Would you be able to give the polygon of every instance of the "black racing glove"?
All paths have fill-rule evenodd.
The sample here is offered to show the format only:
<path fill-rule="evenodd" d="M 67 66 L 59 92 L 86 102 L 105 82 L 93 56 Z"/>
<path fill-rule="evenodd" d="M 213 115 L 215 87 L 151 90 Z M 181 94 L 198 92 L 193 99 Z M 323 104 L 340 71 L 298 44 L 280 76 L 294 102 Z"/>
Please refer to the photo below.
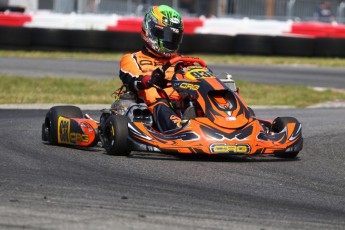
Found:
<path fill-rule="evenodd" d="M 151 80 L 150 78 L 151 83 L 157 85 L 161 87 L 164 87 L 166 84 L 165 78 L 165 74 L 163 70 L 160 68 L 158 68 L 154 70 L 151 75 Z"/>
<path fill-rule="evenodd" d="M 151 76 L 149 75 L 144 75 L 146 76 L 140 75 L 142 76 L 136 77 L 138 78 L 134 77 L 130 80 L 130 84 L 129 85 L 131 90 L 137 91 L 138 90 L 144 90 L 152 87 L 153 85 L 151 81 Z"/>
<path fill-rule="evenodd" d="M 152 87 L 154 84 L 159 86 L 161 87 L 165 87 L 166 83 L 165 79 L 165 74 L 162 69 L 158 68 L 151 73 L 151 75 L 146 75 L 144 76 L 142 75 L 137 78 L 133 77 L 130 81 L 129 86 L 131 90 L 144 90 Z"/>

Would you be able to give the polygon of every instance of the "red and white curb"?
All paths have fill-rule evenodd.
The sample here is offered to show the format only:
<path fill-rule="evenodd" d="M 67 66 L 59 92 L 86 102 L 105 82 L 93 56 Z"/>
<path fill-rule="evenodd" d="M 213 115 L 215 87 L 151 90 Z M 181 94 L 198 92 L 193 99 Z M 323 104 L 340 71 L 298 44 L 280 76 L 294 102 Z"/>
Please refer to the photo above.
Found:
<path fill-rule="evenodd" d="M 279 36 L 293 36 L 314 38 L 318 37 L 339 38 L 345 38 L 345 25 L 336 23 L 304 22 L 294 22 L 290 20 L 285 21 L 269 20 L 258 20 L 246 18 L 237 19 L 233 18 L 184 18 L 185 34 L 213 34 L 234 36 L 239 34 L 254 35 Z M 110 15 L 82 14 L 64 14 L 41 12 L 36 13 L 0 13 L 0 26 L 24 27 L 35 28 L 58 29 L 83 30 L 113 31 L 130 32 L 141 32 L 142 17 L 127 17 L 114 14 Z"/>

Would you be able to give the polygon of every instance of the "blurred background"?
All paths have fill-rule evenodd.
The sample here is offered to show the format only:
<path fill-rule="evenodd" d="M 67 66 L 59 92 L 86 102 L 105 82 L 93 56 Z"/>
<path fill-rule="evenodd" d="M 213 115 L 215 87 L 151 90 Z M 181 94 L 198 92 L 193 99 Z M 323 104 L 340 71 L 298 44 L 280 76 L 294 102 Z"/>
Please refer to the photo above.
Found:
<path fill-rule="evenodd" d="M 13 49 L 46 49 L 118 51 L 136 50 L 142 46 L 142 40 L 140 36 L 143 15 L 150 6 L 164 4 L 171 6 L 182 14 L 184 21 L 184 39 L 179 51 L 186 53 L 198 52 L 203 53 L 288 56 L 321 57 L 345 57 L 345 0 L 0 0 L 0 48 Z"/>
<path fill-rule="evenodd" d="M 66 0 L 0 0 L 0 6 L 23 7 L 27 12 L 48 11 L 59 13 L 70 13 L 75 12 L 81 14 L 89 13 L 102 14 L 136 15 L 138 16 L 143 15 L 150 5 L 161 4 L 165 4 L 179 10 L 183 16 L 198 17 L 202 16 L 209 17 L 232 17 L 236 18 L 247 17 L 257 19 L 266 19 L 304 21 L 312 21 L 317 20 L 327 22 L 335 21 L 339 23 L 345 23 L 345 0 L 333 0 L 329 1 L 315 0 L 158 0 Z"/>

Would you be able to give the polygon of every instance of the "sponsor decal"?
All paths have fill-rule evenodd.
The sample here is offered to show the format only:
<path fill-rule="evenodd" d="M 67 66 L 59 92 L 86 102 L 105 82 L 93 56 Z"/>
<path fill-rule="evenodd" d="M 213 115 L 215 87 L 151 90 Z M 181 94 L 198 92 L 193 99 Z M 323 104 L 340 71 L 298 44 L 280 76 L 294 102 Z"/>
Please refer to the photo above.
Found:
<path fill-rule="evenodd" d="M 89 136 L 90 135 L 71 132 L 70 131 L 71 122 L 70 119 L 62 117 L 59 117 L 58 122 L 58 143 L 63 144 L 68 144 L 80 142 L 84 142 L 88 143 L 89 141 Z"/>
<path fill-rule="evenodd" d="M 70 119 L 62 117 L 59 117 L 58 122 L 58 143 L 65 144 L 69 144 L 70 142 L 69 131 L 70 133 Z"/>
<path fill-rule="evenodd" d="M 238 153 L 242 154 L 249 153 L 250 151 L 250 146 L 247 144 L 238 144 L 233 145 L 225 144 L 212 144 L 210 147 L 210 151 L 213 153 Z"/>
<path fill-rule="evenodd" d="M 199 66 L 195 66 L 197 65 L 193 66 L 189 66 L 188 67 L 187 66 L 188 70 L 195 70 L 195 69 L 199 70 L 203 70 L 203 67 Z M 186 56 L 188 58 L 192 58 L 194 57 L 190 57 Z M 195 58 L 198 59 L 200 58 Z"/>
<path fill-rule="evenodd" d="M 163 17 L 162 21 L 164 25 L 167 25 L 169 21 L 168 20 L 166 17 Z"/>
<path fill-rule="evenodd" d="M 180 88 L 185 89 L 193 90 L 194 91 L 198 90 L 200 86 L 198 85 L 191 84 L 189 83 L 184 82 L 180 84 Z"/>
<path fill-rule="evenodd" d="M 88 143 L 89 141 L 89 136 L 86 134 L 74 133 L 70 133 L 70 141 L 74 143 L 79 142 L 84 142 Z"/>
<path fill-rule="evenodd" d="M 92 133 L 93 131 L 94 133 L 94 130 L 89 124 L 85 123 L 81 123 L 80 125 L 83 129 L 84 127 L 88 129 L 88 132 Z"/>
<path fill-rule="evenodd" d="M 156 28 L 163 30 L 164 28 L 164 27 L 159 25 L 155 25 L 155 29 Z"/>
<path fill-rule="evenodd" d="M 199 67 L 199 68 L 192 69 L 187 72 L 186 77 L 192 80 L 204 78 L 214 78 L 213 74 L 210 72 L 204 69 Z"/>
<path fill-rule="evenodd" d="M 226 117 L 225 120 L 228 121 L 235 121 L 236 119 L 236 117 Z"/>
<path fill-rule="evenodd" d="M 181 122 L 181 120 L 178 116 L 174 115 L 172 115 L 171 114 L 170 119 L 174 124 L 177 124 Z"/>
<path fill-rule="evenodd" d="M 170 22 L 171 22 L 175 24 L 179 24 L 180 22 L 181 21 L 177 18 L 170 18 Z"/>
<path fill-rule="evenodd" d="M 152 65 L 156 67 L 157 66 L 162 66 L 165 64 L 162 62 L 158 62 L 145 59 L 141 60 L 140 59 L 139 63 L 141 66 L 148 65 L 152 66 Z"/>
<path fill-rule="evenodd" d="M 179 29 L 175 28 L 171 28 L 171 30 L 175 33 L 179 33 Z"/>

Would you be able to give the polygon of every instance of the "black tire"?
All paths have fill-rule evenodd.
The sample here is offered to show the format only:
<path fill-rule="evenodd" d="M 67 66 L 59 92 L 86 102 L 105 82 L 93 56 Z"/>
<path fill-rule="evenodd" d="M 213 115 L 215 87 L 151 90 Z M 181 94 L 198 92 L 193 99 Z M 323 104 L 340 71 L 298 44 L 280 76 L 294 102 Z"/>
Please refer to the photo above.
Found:
<path fill-rule="evenodd" d="M 68 41 L 67 42 L 71 49 L 78 50 L 91 51 L 98 50 L 100 51 L 104 50 L 108 50 L 107 37 L 106 37 L 108 32 L 104 31 L 90 30 L 68 30 L 65 34 L 66 37 Z"/>
<path fill-rule="evenodd" d="M 67 41 L 68 34 L 68 30 L 54 29 L 32 28 L 31 31 L 31 44 L 33 49 L 55 50 L 67 50 L 68 46 L 68 39 Z"/>
<path fill-rule="evenodd" d="M 250 55 L 271 55 L 272 53 L 272 36 L 251 35 L 242 35 L 240 34 L 235 37 L 234 47 L 235 53 L 239 54 Z"/>
<path fill-rule="evenodd" d="M 296 158 L 299 152 L 275 152 L 274 155 L 275 157 L 287 159 L 291 159 Z"/>
<path fill-rule="evenodd" d="M 297 119 L 293 117 L 278 117 L 273 121 L 272 125 L 271 130 L 272 131 L 276 133 L 278 133 L 280 132 L 285 128 L 288 123 L 299 123 Z"/>
<path fill-rule="evenodd" d="M 192 39 L 193 39 L 192 47 L 193 45 L 194 47 L 194 51 L 196 51 L 199 53 L 222 54 L 232 54 L 234 53 L 234 49 L 235 37 L 226 35 L 203 34 L 194 34 Z"/>
<path fill-rule="evenodd" d="M 314 44 L 315 42 L 314 51 L 314 56 L 321 57 L 345 57 L 345 39 L 343 38 L 315 38 Z"/>
<path fill-rule="evenodd" d="M 107 155 L 127 156 L 129 155 L 131 151 L 128 145 L 128 122 L 130 122 L 130 120 L 127 116 L 117 115 L 110 115 L 102 128 L 102 133 L 103 147 L 105 148 Z"/>
<path fill-rule="evenodd" d="M 277 36 L 273 38 L 273 53 L 274 55 L 287 56 L 294 56 L 307 57 L 312 56 L 313 52 L 314 44 L 314 39 L 310 38 L 295 37 L 281 36 Z"/>
<path fill-rule="evenodd" d="M 196 52 L 194 45 L 195 43 L 194 33 L 193 35 L 189 34 L 185 34 L 184 36 L 183 34 L 183 40 L 182 44 L 180 44 L 179 48 L 179 52 L 184 53 L 182 54 L 187 54 L 191 53 Z"/>
<path fill-rule="evenodd" d="M 83 116 L 82 112 L 79 107 L 73 106 L 54 106 L 47 113 L 44 125 L 48 128 L 47 135 L 46 133 L 47 137 L 46 139 L 52 144 L 58 144 L 58 119 L 60 116 L 78 118 L 83 118 Z M 42 131 L 43 133 L 43 129 L 42 127 Z M 42 136 L 43 138 L 43 134 L 42 132 Z"/>
<path fill-rule="evenodd" d="M 8 48 L 16 50 L 26 48 L 30 48 L 31 38 L 31 28 L 15 27 L 0 26 L 0 35 L 1 33 L 0 40 L 0 47 L 3 48 Z"/>
<path fill-rule="evenodd" d="M 249 111 L 251 116 L 254 117 L 256 117 L 254 110 L 250 107 L 248 106 Z"/>
<path fill-rule="evenodd" d="M 44 142 L 50 141 L 48 140 L 49 136 L 49 130 L 45 123 L 45 121 L 42 125 L 41 137 L 42 141 L 46 141 Z"/>
<path fill-rule="evenodd" d="M 282 131 L 286 126 L 289 123 L 294 123 L 299 124 L 299 122 L 296 118 L 292 117 L 277 117 L 273 122 L 272 124 L 271 131 L 278 133 Z M 295 151 L 297 152 L 275 152 L 274 155 L 275 157 L 291 159 L 296 157 L 298 155 L 299 151 Z M 300 142 L 294 144 L 302 145 L 302 140 L 301 138 Z"/>
<path fill-rule="evenodd" d="M 128 32 L 119 32 L 107 31 L 106 34 L 108 45 L 107 49 L 111 51 L 121 51 L 130 52 L 138 50 L 144 45 L 140 33 Z"/>

